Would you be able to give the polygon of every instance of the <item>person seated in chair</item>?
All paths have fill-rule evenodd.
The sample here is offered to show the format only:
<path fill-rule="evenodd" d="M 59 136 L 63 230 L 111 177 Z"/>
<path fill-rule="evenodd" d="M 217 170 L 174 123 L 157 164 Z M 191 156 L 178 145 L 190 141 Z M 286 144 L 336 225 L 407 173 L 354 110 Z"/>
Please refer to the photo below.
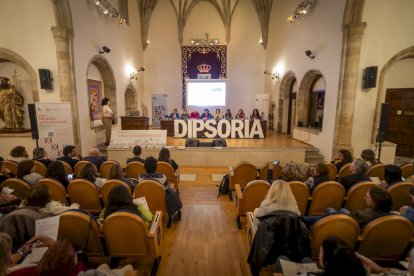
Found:
<path fill-rule="evenodd" d="M 254 109 L 251 115 L 250 116 L 250 120 L 256 120 L 254 119 L 261 120 L 262 120 L 262 117 L 259 113 L 258 109 Z"/>
<path fill-rule="evenodd" d="M 17 172 L 16 174 L 17 178 L 21 179 L 28 183 L 30 186 L 34 186 L 39 180 L 44 178 L 43 176 L 35 172 L 35 164 L 33 160 L 24 160 L 19 163 L 17 167 Z"/>
<path fill-rule="evenodd" d="M 96 185 L 98 189 L 102 188 L 102 187 L 104 183 L 104 179 L 103 179 L 99 177 L 100 175 L 96 167 L 91 163 L 87 163 L 89 164 L 86 164 L 79 174 L 79 175 L 76 176 L 76 179 L 84 179 L 89 181 Z"/>
<path fill-rule="evenodd" d="M 367 175 L 369 168 L 366 162 L 361 159 L 357 159 L 353 161 L 352 161 L 351 165 L 349 169 L 351 173 L 352 174 L 341 178 L 340 178 L 338 182 L 343 185 L 346 190 L 348 190 L 354 185 L 358 183 L 366 181 L 370 181 L 370 179 Z"/>
<path fill-rule="evenodd" d="M 315 169 L 312 173 L 312 176 L 311 176 L 304 182 L 308 187 L 311 192 L 320 184 L 326 181 L 329 181 L 329 172 L 327 166 L 323 163 L 325 162 L 321 162 L 316 165 Z"/>
<path fill-rule="evenodd" d="M 362 159 L 366 162 L 369 167 L 373 167 L 371 166 L 378 164 L 378 162 L 375 158 L 375 152 L 373 150 L 369 149 L 364 149 L 361 153 L 361 159 Z"/>
<path fill-rule="evenodd" d="M 396 165 L 392 164 L 389 164 L 385 166 L 384 173 L 384 180 L 380 182 L 380 186 L 386 189 L 387 189 L 393 185 L 398 183 L 403 182 L 402 175 L 402 171 L 400 167 Z"/>
<path fill-rule="evenodd" d="M 177 118 L 177 121 L 180 117 L 179 113 L 178 115 L 178 110 L 175 108 L 174 108 L 172 113 L 168 116 L 168 119 L 172 120 L 176 120 Z"/>
<path fill-rule="evenodd" d="M 170 152 L 168 148 L 162 148 L 159 153 L 158 161 L 166 162 L 170 164 L 173 168 L 175 173 L 175 171 L 179 168 L 179 166 L 170 156 Z"/>
<path fill-rule="evenodd" d="M 87 161 L 88 161 L 94 164 L 99 171 L 100 166 L 106 161 L 107 161 L 105 157 L 103 157 L 99 149 L 97 148 L 91 148 L 89 152 L 89 156 L 82 158 L 82 160 Z"/>
<path fill-rule="evenodd" d="M 109 177 L 110 181 L 112 179 L 119 180 L 123 182 L 129 186 L 131 190 L 131 192 L 133 192 L 136 185 L 136 180 L 131 179 L 124 176 L 123 170 L 122 166 L 118 163 L 112 166 L 110 172 Z"/>
<path fill-rule="evenodd" d="M 53 161 L 49 166 L 47 169 L 46 176 L 46 178 L 49 178 L 57 181 L 62 184 L 65 188 L 66 189 L 67 188 L 69 184 L 69 179 L 68 181 L 67 175 L 65 171 L 64 165 L 59 161 Z"/>
<path fill-rule="evenodd" d="M 47 167 L 49 166 L 52 161 L 48 158 L 47 157 L 47 153 L 44 148 L 38 147 L 37 147 L 33 149 L 33 160 L 39 161 L 39 162 L 43 164 Z"/>
<path fill-rule="evenodd" d="M 135 145 L 137 146 L 134 146 L 133 151 L 134 157 L 130 158 L 127 159 L 127 164 L 135 161 L 143 163 L 146 161 L 142 158 L 141 159 L 142 150 L 140 146 L 139 145 Z"/>
<path fill-rule="evenodd" d="M 189 119 L 199 119 L 200 117 L 200 115 L 198 111 L 194 111 L 192 112 L 191 113 Z"/>
<path fill-rule="evenodd" d="M 345 165 L 352 162 L 353 160 L 353 158 L 351 152 L 347 150 L 343 149 L 339 150 L 336 156 L 333 161 L 330 162 L 335 165 L 337 169 L 337 172 Z"/>
<path fill-rule="evenodd" d="M 17 163 L 20 163 L 21 161 L 28 160 L 29 158 L 29 156 L 24 146 L 16 146 L 11 150 L 10 155 L 6 160 L 13 161 Z"/>
<path fill-rule="evenodd" d="M 227 109 L 224 117 L 226 120 L 232 120 L 233 118 L 232 114 L 230 109 Z"/>
<path fill-rule="evenodd" d="M 183 109 L 182 113 L 180 117 L 181 120 L 187 120 L 189 119 L 189 115 L 186 109 Z"/>
<path fill-rule="evenodd" d="M 63 157 L 57 158 L 57 160 L 63 161 L 67 163 L 74 169 L 75 164 L 80 161 L 79 160 L 75 147 L 71 145 L 70 145 L 63 147 Z"/>
<path fill-rule="evenodd" d="M 200 119 L 204 120 L 204 121 L 206 120 L 213 119 L 213 117 L 210 113 L 208 109 L 204 109 L 204 111 L 202 115 L 201 113 Z"/>

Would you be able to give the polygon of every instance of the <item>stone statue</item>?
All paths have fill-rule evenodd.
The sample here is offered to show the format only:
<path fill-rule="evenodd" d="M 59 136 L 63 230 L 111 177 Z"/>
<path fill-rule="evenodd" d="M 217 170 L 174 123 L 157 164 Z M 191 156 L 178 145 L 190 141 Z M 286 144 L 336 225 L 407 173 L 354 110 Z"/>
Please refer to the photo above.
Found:
<path fill-rule="evenodd" d="M 0 85 L 0 117 L 4 122 L 3 129 L 17 129 L 22 128 L 23 118 L 23 114 L 24 112 L 21 107 L 24 103 L 24 99 L 22 95 L 21 95 L 16 91 L 15 86 L 9 85 L 9 79 L 5 77 L 0 77 L 1 82 Z"/>

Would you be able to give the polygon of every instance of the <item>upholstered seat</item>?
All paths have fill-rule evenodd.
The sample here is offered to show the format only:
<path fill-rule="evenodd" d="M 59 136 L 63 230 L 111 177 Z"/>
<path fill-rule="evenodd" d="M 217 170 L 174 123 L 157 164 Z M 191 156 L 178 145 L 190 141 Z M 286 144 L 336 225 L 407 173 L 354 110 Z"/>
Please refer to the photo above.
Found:
<path fill-rule="evenodd" d="M 36 160 L 34 160 L 35 168 L 34 172 L 35 172 L 43 176 L 44 178 L 46 175 L 47 169 L 46 165 Z"/>
<path fill-rule="evenodd" d="M 412 175 L 414 175 L 413 164 L 414 163 L 406 163 L 408 164 L 401 165 L 402 175 L 405 179 L 406 179 Z"/>
<path fill-rule="evenodd" d="M 91 162 L 84 160 L 77 162 L 74 167 L 74 173 L 75 175 L 79 175 L 82 170 L 87 164 L 91 163 Z M 96 167 L 92 162 L 92 164 L 96 169 Z M 97 170 L 98 172 L 98 169 Z"/>
<path fill-rule="evenodd" d="M 307 186 L 307 185 L 302 182 L 298 181 L 290 181 L 289 184 L 293 194 L 295 197 L 298 206 L 302 216 L 305 215 L 307 206 L 308 204 L 310 192 L 308 187 Z"/>
<path fill-rule="evenodd" d="M 110 169 L 111 171 L 112 166 L 118 164 L 116 161 L 113 161 L 109 160 L 102 163 L 99 169 L 101 179 L 102 178 L 108 179 L 110 174 Z"/>
<path fill-rule="evenodd" d="M 104 206 L 107 206 L 108 202 L 108 198 L 110 191 L 116 186 L 120 186 L 118 185 L 124 186 L 131 195 L 132 196 L 131 188 L 124 182 L 120 180 L 114 179 L 112 179 L 105 182 L 101 189 L 101 195 Z"/>
<path fill-rule="evenodd" d="M 44 179 L 39 180 L 36 185 L 44 185 L 48 186 L 50 194 L 51 194 L 52 200 L 61 202 L 63 204 L 67 206 L 69 205 L 68 203 L 66 190 L 64 186 L 59 182 L 53 179 L 48 178 L 44 178 Z"/>
<path fill-rule="evenodd" d="M 328 171 L 329 180 L 335 181 L 337 176 L 337 169 L 335 165 L 331 163 L 325 163 L 323 164 L 327 167 Z"/>
<path fill-rule="evenodd" d="M 73 203 L 77 203 L 80 205 L 80 209 L 90 212 L 94 214 L 98 214 L 102 211 L 102 206 L 100 200 L 98 190 L 95 184 L 87 180 L 83 179 L 76 179 L 71 182 L 67 188 L 70 200 Z"/>
<path fill-rule="evenodd" d="M 138 179 L 140 174 L 142 174 L 146 173 L 143 163 L 137 161 L 133 161 L 133 162 L 128 163 L 125 169 L 125 176 L 130 178 L 134 178 Z"/>
<path fill-rule="evenodd" d="M 350 170 L 351 163 L 348 163 L 341 167 L 341 168 L 338 173 L 337 178 L 338 179 L 342 178 L 343 177 L 351 175 L 353 173 Z"/>
<path fill-rule="evenodd" d="M 2 165 L 3 167 L 9 169 L 15 176 L 17 173 L 17 164 L 18 166 L 17 162 L 12 161 L 8 160 L 4 160 L 2 163 Z"/>
<path fill-rule="evenodd" d="M 367 175 L 369 177 L 377 177 L 381 180 L 384 180 L 385 166 L 387 165 L 383 164 L 377 164 L 375 165 L 374 165 L 368 170 Z"/>
<path fill-rule="evenodd" d="M 13 195 L 22 199 L 25 199 L 28 192 L 31 187 L 28 183 L 23 180 L 15 178 L 10 178 L 6 180 L 1 184 L 1 187 L 9 187 L 9 188 L 14 190 L 12 193 Z"/>
<path fill-rule="evenodd" d="M 379 186 L 378 185 L 372 182 L 366 181 L 368 182 L 362 182 L 354 185 L 348 190 L 346 198 L 345 208 L 351 211 L 356 210 L 362 210 L 366 208 L 365 197 L 368 191 L 373 187 Z"/>
<path fill-rule="evenodd" d="M 73 170 L 71 166 L 66 162 L 61 160 L 57 160 L 60 162 L 64 165 L 65 173 L 68 174 L 73 174 Z"/>
<path fill-rule="evenodd" d="M 241 189 L 243 190 L 247 184 L 248 183 L 252 181 L 257 179 L 257 171 L 256 167 L 252 164 L 247 162 L 243 162 L 239 164 L 233 169 L 232 167 L 229 168 L 230 172 L 229 187 L 230 191 L 229 196 L 231 200 L 233 199 L 232 194 L 232 190 L 233 192 L 235 188 L 235 184 L 239 184 Z"/>
<path fill-rule="evenodd" d="M 168 181 L 170 185 L 173 185 L 175 190 L 179 193 L 179 170 L 175 171 L 171 164 L 170 164 L 166 162 L 159 161 L 157 164 L 157 167 L 156 172 L 164 174 L 167 178 Z"/>
<path fill-rule="evenodd" d="M 414 185 L 412 182 L 401 182 L 399 183 L 394 184 L 386 190 L 391 194 L 392 202 L 393 200 L 392 210 L 398 211 L 401 207 L 407 205 L 411 205 L 411 199 L 409 191 Z"/>
<path fill-rule="evenodd" d="M 270 162 L 266 162 L 259 170 L 259 178 L 262 180 L 267 181 L 267 176 L 268 172 L 269 164 L 273 162 L 274 161 L 268 161 Z M 278 164 L 274 166 L 273 171 L 273 179 L 275 180 L 279 178 L 280 178 L 281 174 L 282 167 Z"/>
<path fill-rule="evenodd" d="M 329 181 L 319 184 L 313 191 L 311 204 L 308 213 L 309 216 L 316 215 L 324 215 L 326 208 L 331 207 L 335 209 L 339 209 L 342 205 L 343 200 L 345 195 L 345 191 L 344 187 L 340 184 L 334 181 Z"/>

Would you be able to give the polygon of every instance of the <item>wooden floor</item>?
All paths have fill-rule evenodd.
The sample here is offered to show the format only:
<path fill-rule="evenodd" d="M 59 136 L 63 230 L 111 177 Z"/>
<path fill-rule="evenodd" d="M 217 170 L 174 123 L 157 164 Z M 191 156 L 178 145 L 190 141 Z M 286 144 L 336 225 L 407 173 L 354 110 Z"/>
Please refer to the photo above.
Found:
<path fill-rule="evenodd" d="M 211 173 L 222 174 L 227 172 L 228 168 L 196 168 L 189 167 L 180 169 L 181 173 L 197 175 L 197 181 L 180 181 L 180 195 L 183 205 L 181 222 L 172 225 L 171 229 L 164 229 L 161 251 L 162 257 L 157 275 L 250 275 L 247 263 L 248 246 L 245 226 L 243 230 L 238 229 L 235 221 L 236 213 L 235 203 L 229 201 L 229 196 L 222 196 L 217 200 L 218 182 L 211 181 Z"/>

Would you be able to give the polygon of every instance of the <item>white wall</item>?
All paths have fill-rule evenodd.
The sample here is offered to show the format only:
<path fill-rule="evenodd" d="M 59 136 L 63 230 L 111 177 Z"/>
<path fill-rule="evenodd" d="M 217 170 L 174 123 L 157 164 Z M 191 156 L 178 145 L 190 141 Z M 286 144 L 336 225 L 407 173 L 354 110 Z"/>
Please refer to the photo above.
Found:
<path fill-rule="evenodd" d="M 410 58 L 408 59 L 404 59 L 399 61 L 392 66 L 387 73 L 385 77 L 384 85 L 384 89 L 393 88 L 414 88 L 414 58 Z"/>

